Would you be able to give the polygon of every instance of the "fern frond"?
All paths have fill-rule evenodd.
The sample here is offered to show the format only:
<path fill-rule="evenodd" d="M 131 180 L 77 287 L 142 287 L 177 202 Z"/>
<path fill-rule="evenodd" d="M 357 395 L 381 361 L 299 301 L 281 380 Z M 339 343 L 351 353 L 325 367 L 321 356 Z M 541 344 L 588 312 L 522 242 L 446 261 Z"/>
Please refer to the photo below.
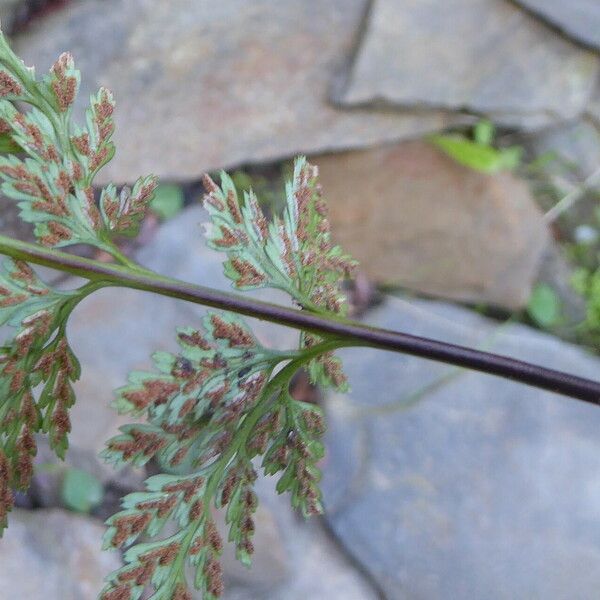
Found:
<path fill-rule="evenodd" d="M 71 122 L 71 110 L 78 91 L 80 75 L 70 54 L 62 53 L 43 80 L 36 80 L 34 70 L 26 68 L 0 34 L 0 87 L 0 122 L 0 131 L 9 136 L 16 146 L 23 150 L 25 157 L 0 156 L 0 177 L 3 181 L 2 190 L 6 196 L 19 201 L 22 220 L 34 224 L 35 237 L 46 246 L 61 247 L 79 243 L 88 244 L 113 254 L 116 250 L 111 241 L 115 235 L 136 235 L 142 218 L 153 194 L 158 181 L 153 176 L 142 178 L 135 184 L 133 196 L 116 200 L 115 186 L 109 186 L 102 194 L 101 211 L 97 206 L 93 185 L 95 175 L 113 157 L 115 149 L 112 143 L 114 100 L 110 92 L 102 87 L 91 99 L 84 127 Z M 23 103 L 30 106 L 26 113 L 19 108 Z"/>
<path fill-rule="evenodd" d="M 265 474 L 279 476 L 277 492 L 290 492 L 293 506 L 307 516 L 322 512 L 318 463 L 323 454 L 324 419 L 320 408 L 294 399 L 289 392 L 291 378 L 300 368 L 307 368 L 313 381 L 343 389 L 346 381 L 334 352 L 341 340 L 303 333 L 296 349 L 284 352 L 264 348 L 241 318 L 229 313 L 208 312 L 201 331 L 186 327 L 178 331 L 179 354 L 154 353 L 155 373 L 133 372 L 127 385 L 118 391 L 115 406 L 121 412 L 144 418 L 146 422 L 124 425 L 102 453 L 105 460 L 119 466 L 128 463 L 141 467 L 153 458 L 168 473 L 147 479 L 144 491 L 125 496 L 121 511 L 108 520 L 105 548 L 126 548 L 124 567 L 109 576 L 101 600 L 137 600 L 151 587 L 153 600 L 188 600 L 192 597 L 185 573 L 186 564 L 195 571 L 194 585 L 207 600 L 220 596 L 223 587 L 219 557 L 224 543 L 216 529 L 212 508 L 223 509 L 238 559 L 250 565 L 257 498 L 253 488 L 260 456 Z M 0 155 L 1 191 L 19 203 L 23 220 L 32 224 L 39 243 L 54 248 L 82 243 L 107 251 L 130 273 L 153 275 L 121 254 L 113 240 L 115 236 L 136 236 L 158 181 L 152 176 L 139 178 L 131 190 L 108 185 L 96 196 L 93 186 L 95 175 L 113 157 L 114 101 L 109 91 L 101 88 L 91 99 L 83 127 L 72 122 L 71 113 L 81 79 L 70 54 L 64 53 L 41 80 L 15 56 L 0 33 L 0 141 L 15 154 Z M 24 261 L 9 261 L 0 275 L 0 323 L 16 327 L 17 333 L 2 346 L 0 356 L 0 529 L 12 505 L 12 488 L 23 489 L 29 482 L 35 450 L 34 432 L 46 432 L 58 457 L 64 457 L 70 425 L 68 411 L 75 399 L 71 384 L 81 372 L 65 336 L 69 313 L 84 296 L 109 283 L 98 278 L 74 291 L 58 291 L 44 284 Z M 210 246 L 226 252 L 225 273 L 240 291 L 268 286 L 284 290 L 304 311 L 345 315 L 346 303 L 341 285 L 356 264 L 332 243 L 316 169 L 302 157 L 296 160 L 293 178 L 287 185 L 284 213 L 268 222 L 253 192 L 246 193 L 241 204 L 230 178 L 223 172 L 220 187 L 207 177 L 205 203 L 212 220 L 208 236 Z M 168 533 L 166 523 L 175 525 L 175 533 Z"/>
<path fill-rule="evenodd" d="M 137 543 L 125 555 L 127 566 L 112 575 L 101 600 L 117 598 L 134 600 L 140 597 L 145 585 L 152 585 L 156 598 L 186 597 L 187 585 L 183 569 L 186 561 L 196 570 L 196 585 L 206 599 L 217 597 L 222 588 L 218 558 L 223 544 L 214 524 L 211 507 L 226 508 L 226 522 L 230 525 L 229 541 L 235 543 L 238 558 L 248 566 L 254 549 L 251 539 L 255 529 L 252 517 L 258 501 L 252 487 L 256 474 L 252 459 L 258 454 L 268 454 L 264 464 L 272 472 L 285 471 L 280 483 L 280 491 L 292 490 L 294 504 L 310 515 L 320 511 L 319 494 L 315 484 L 318 479 L 315 463 L 322 455 L 322 447 L 307 436 L 319 410 L 292 399 L 287 390 L 291 376 L 306 358 L 301 351 L 277 352 L 263 348 L 239 316 L 211 312 L 204 318 L 204 332 L 186 328 L 179 331 L 180 354 L 158 353 L 153 357 L 159 374 L 135 372 L 130 376 L 130 385 L 119 390 L 116 405 L 123 412 L 146 417 L 147 424 L 122 426 L 122 434 L 110 440 L 103 454 L 105 459 L 118 465 L 128 462 L 140 465 L 155 457 L 165 469 L 182 469 L 192 474 L 152 476 L 146 483 L 146 492 L 128 495 L 123 501 L 123 511 L 110 519 L 104 546 L 118 547 L 132 545 L 142 536 L 157 537 L 169 519 L 177 524 L 178 532 L 162 542 Z M 275 375 L 276 368 L 282 363 L 290 363 Z"/>
<path fill-rule="evenodd" d="M 67 446 L 67 435 L 70 430 L 68 410 L 74 402 L 74 393 L 70 383 L 78 379 L 80 372 L 79 363 L 68 345 L 64 324 L 75 304 L 89 291 L 84 288 L 68 292 L 54 290 L 43 283 L 25 262 L 7 260 L 0 274 L 0 324 L 13 326 L 18 330 L 13 339 L 4 344 L 0 357 L 0 458 L 4 491 L 4 502 L 0 501 L 0 531 L 6 524 L 6 515 L 12 505 L 10 487 L 23 490 L 27 488 L 33 471 L 32 462 L 36 452 L 35 433 L 42 431 L 49 435 L 50 445 L 59 457 L 63 459 Z M 42 391 L 36 392 L 38 385 Z"/>
<path fill-rule="evenodd" d="M 267 221 L 253 192 L 246 192 L 241 205 L 232 179 L 225 173 L 221 172 L 221 188 L 207 175 L 203 180 L 207 192 L 203 202 L 211 218 L 207 231 L 209 247 L 226 253 L 227 259 L 223 271 L 237 289 L 244 290 L 262 287 L 271 287 L 283 290 L 304 309 L 319 313 L 346 315 L 347 303 L 341 288 L 342 282 L 352 274 L 358 263 L 332 243 L 326 207 L 317 178 L 318 170 L 302 156 L 295 160 L 292 180 L 286 183 L 286 202 L 282 217 L 276 216 L 271 223 Z M 331 352 L 312 360 L 308 368 L 312 383 L 336 388 L 344 392 L 348 386 L 339 361 Z M 323 341 L 320 336 L 302 333 L 300 346 L 309 348 Z"/>
<path fill-rule="evenodd" d="M 240 203 L 235 186 L 227 173 L 221 172 L 221 188 L 210 177 L 204 176 L 203 182 L 207 192 L 203 202 L 211 218 L 211 225 L 206 229 L 209 246 L 228 255 L 224 265 L 225 273 L 233 282 L 236 289 L 245 290 L 261 287 L 273 287 L 285 291 L 302 307 L 310 310 L 344 314 L 346 302 L 338 284 L 355 269 L 356 262 L 331 243 L 331 237 L 326 208 L 317 179 L 317 168 L 301 157 L 295 160 L 293 179 L 286 184 L 286 205 L 282 216 L 275 216 L 270 224 L 264 215 L 256 197 L 252 191 L 244 193 L 244 202 Z"/>
<path fill-rule="evenodd" d="M 69 53 L 62 54 L 43 79 L 36 79 L 34 70 L 25 66 L 9 47 L 4 37 L 0 32 L 0 133 L 11 151 L 19 154 L 0 154 L 0 177 L 3 194 L 19 203 L 21 219 L 34 225 L 34 235 L 44 246 L 59 247 L 82 243 L 107 251 L 122 262 L 128 262 L 111 240 L 116 235 L 135 235 L 156 185 L 155 177 L 140 178 L 131 195 L 116 206 L 105 199 L 114 188 L 110 185 L 99 210 L 92 185 L 97 172 L 115 154 L 112 142 L 114 101 L 110 92 L 102 88 L 91 100 L 84 128 L 71 121 L 71 110 L 79 88 L 80 76 Z M 48 434 L 51 446 L 60 458 L 64 458 L 70 429 L 69 410 L 76 399 L 71 384 L 80 376 L 80 366 L 66 339 L 66 324 L 72 310 L 83 297 L 102 286 L 102 282 L 90 283 L 74 291 L 58 291 L 44 284 L 24 261 L 7 261 L 0 275 L 0 323 L 14 327 L 17 333 L 3 344 L 0 359 L 0 533 L 6 525 L 7 515 L 12 506 L 12 489 L 25 489 L 29 484 L 36 447 L 34 434 L 41 431 Z"/>

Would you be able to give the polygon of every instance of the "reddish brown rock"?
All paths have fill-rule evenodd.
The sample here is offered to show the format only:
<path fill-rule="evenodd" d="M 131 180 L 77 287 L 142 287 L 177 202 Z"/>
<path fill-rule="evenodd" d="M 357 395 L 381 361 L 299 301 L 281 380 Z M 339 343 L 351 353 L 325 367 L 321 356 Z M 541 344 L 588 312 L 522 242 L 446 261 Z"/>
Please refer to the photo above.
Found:
<path fill-rule="evenodd" d="M 459 165 L 426 142 L 409 142 L 377 149 L 326 156 L 313 159 L 319 166 L 324 192 L 330 203 L 335 240 L 358 258 L 366 272 L 380 282 L 391 283 L 436 296 L 471 302 L 484 302 L 512 309 L 522 307 L 526 302 L 548 238 L 547 229 L 525 183 L 509 173 L 485 175 Z"/>

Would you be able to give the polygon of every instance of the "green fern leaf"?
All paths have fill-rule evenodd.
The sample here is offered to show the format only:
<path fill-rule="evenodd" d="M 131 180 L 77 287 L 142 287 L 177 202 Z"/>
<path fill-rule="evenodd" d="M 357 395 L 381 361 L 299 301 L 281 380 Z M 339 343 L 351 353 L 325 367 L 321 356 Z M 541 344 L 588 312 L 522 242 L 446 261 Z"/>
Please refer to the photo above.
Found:
<path fill-rule="evenodd" d="M 78 291 L 66 292 L 52 290 L 41 281 L 26 263 L 7 260 L 0 275 L 0 323 L 17 327 L 17 334 L 3 346 L 0 358 L 0 459 L 5 488 L 27 489 L 32 473 L 32 460 L 36 452 L 35 433 L 41 431 L 49 434 L 50 444 L 59 457 L 63 458 L 68 445 L 67 437 L 70 427 L 68 412 L 75 399 L 71 385 L 80 375 L 79 365 L 67 342 L 64 323 L 79 297 Z M 6 525 L 6 514 L 12 505 L 7 490 L 0 505 L 0 528 Z M 38 386 L 42 389 L 36 396 L 35 390 Z"/>
<path fill-rule="evenodd" d="M 158 537 L 169 519 L 177 523 L 178 531 L 167 543 L 139 543 L 126 553 L 127 566 L 111 576 L 101 599 L 139 598 L 145 585 L 151 583 L 157 598 L 171 598 L 187 589 L 182 568 L 186 561 L 197 571 L 196 583 L 206 599 L 218 596 L 222 587 L 218 562 L 222 542 L 215 528 L 209 507 L 226 508 L 226 520 L 230 527 L 229 540 L 235 543 L 238 558 L 246 564 L 250 563 L 254 525 L 252 517 L 258 502 L 252 488 L 256 475 L 251 459 L 285 436 L 286 462 L 276 466 L 305 478 L 303 484 L 285 486 L 293 492 L 293 502 L 309 515 L 319 511 L 315 461 L 322 456 L 313 441 L 307 442 L 307 422 L 301 418 L 305 406 L 292 399 L 287 391 L 291 372 L 272 375 L 279 364 L 300 359 L 302 352 L 277 352 L 263 348 L 239 316 L 211 312 L 204 318 L 204 332 L 188 329 L 179 330 L 180 354 L 156 353 L 154 359 L 159 374 L 135 372 L 130 376 L 130 384 L 118 391 L 116 406 L 123 412 L 146 417 L 148 423 L 123 426 L 119 435 L 110 440 L 103 455 L 106 460 L 118 465 L 129 463 L 140 465 L 155 457 L 166 469 L 177 470 L 183 465 L 193 474 L 154 476 L 146 482 L 146 492 L 131 494 L 123 500 L 123 511 L 109 519 L 105 547 L 130 546 L 142 536 Z M 161 566 L 168 561 L 174 567 L 164 572 Z M 285 414 L 285 424 L 274 417 Z"/>

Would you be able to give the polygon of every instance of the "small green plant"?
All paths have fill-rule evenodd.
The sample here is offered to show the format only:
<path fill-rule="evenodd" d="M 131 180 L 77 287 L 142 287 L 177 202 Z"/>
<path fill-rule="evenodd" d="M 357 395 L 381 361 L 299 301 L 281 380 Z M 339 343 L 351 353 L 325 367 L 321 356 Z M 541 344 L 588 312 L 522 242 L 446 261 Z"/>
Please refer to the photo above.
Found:
<path fill-rule="evenodd" d="M 600 224 L 600 209 L 596 207 L 587 223 L 578 225 L 574 230 L 572 236 L 572 241 L 563 244 L 567 255 L 576 267 L 571 278 L 571 284 L 573 288 L 582 298 L 585 304 L 585 315 L 583 319 L 576 327 L 576 332 L 582 341 L 595 347 L 600 343 L 600 236 L 599 232 Z"/>
<path fill-rule="evenodd" d="M 592 270 L 581 267 L 575 270 L 572 279 L 573 288 L 583 297 L 586 303 L 586 312 L 584 321 L 579 326 L 584 333 L 596 340 L 600 340 L 600 269 Z"/>
<path fill-rule="evenodd" d="M 167 220 L 177 215 L 184 208 L 184 196 L 183 191 L 179 185 L 173 184 L 164 184 L 160 183 L 155 189 L 153 198 L 150 202 L 149 208 L 151 212 L 161 219 Z"/>
<path fill-rule="evenodd" d="M 66 507 L 73 511 L 84 513 L 88 513 L 101 504 L 104 496 L 104 490 L 100 481 L 95 477 L 86 471 L 74 468 L 67 468 L 64 473 L 61 488 L 61 497 Z"/>
<path fill-rule="evenodd" d="M 561 305 L 560 300 L 553 288 L 546 284 L 541 283 L 535 286 L 529 299 L 527 307 L 527 312 L 530 318 L 539 326 L 543 328 L 553 328 L 561 322 Z"/>
<path fill-rule="evenodd" d="M 0 354 L 0 530 L 6 527 L 15 489 L 25 490 L 30 482 L 36 450 L 35 434 L 44 433 L 59 459 L 66 455 L 70 428 L 69 411 L 75 400 L 72 383 L 80 377 L 81 367 L 69 344 L 66 326 L 79 301 L 103 287 L 121 285 L 226 309 L 207 313 L 200 328 L 188 326 L 177 331 L 178 353 L 155 352 L 153 372 L 134 372 L 116 395 L 115 408 L 135 420 L 107 443 L 103 456 L 110 464 L 142 466 L 154 457 L 166 472 L 147 479 L 144 490 L 125 496 L 121 511 L 109 519 L 103 546 L 109 549 L 126 548 L 123 567 L 109 576 L 100 600 L 138 600 L 150 589 L 154 600 L 190 600 L 192 585 L 208 600 L 218 597 L 223 588 L 219 556 L 224 545 L 213 520 L 212 507 L 224 509 L 230 539 L 244 565 L 251 561 L 257 497 L 253 489 L 258 469 L 278 478 L 277 491 L 290 493 L 292 505 L 306 516 L 322 513 L 319 461 L 323 455 L 324 416 L 321 407 L 294 399 L 289 390 L 292 375 L 305 368 L 314 383 L 343 391 L 348 387 L 336 350 L 345 346 L 362 345 L 411 353 L 508 377 L 600 404 L 600 384 L 583 379 L 475 350 L 364 326 L 345 320 L 346 300 L 340 286 L 357 264 L 332 243 L 316 169 L 301 157 L 296 159 L 280 214 L 267 219 L 251 189 L 240 198 L 231 179 L 222 172 L 219 185 L 206 176 L 204 204 L 210 216 L 207 236 L 210 247 L 225 253 L 224 271 L 238 291 L 272 286 L 287 293 L 300 310 L 271 305 L 161 276 L 134 262 L 119 250 L 117 239 L 136 236 L 155 195 L 157 180 L 152 176 L 141 177 L 130 190 L 109 185 L 97 193 L 93 186 L 95 175 L 113 157 L 113 98 L 105 88 L 92 97 L 84 127 L 72 122 L 71 110 L 81 78 L 69 54 L 62 54 L 42 80 L 13 53 L 0 33 L 0 131 L 10 153 L 0 156 L 0 174 L 4 194 L 18 202 L 23 220 L 33 224 L 37 245 L 0 236 L 0 253 L 8 255 L 0 273 L 0 324 L 14 327 L 15 334 L 3 343 Z M 284 352 L 262 346 L 240 314 L 263 317 L 301 329 L 297 346 Z M 64 478 L 63 496 L 73 508 L 86 512 L 99 501 L 99 490 L 85 474 L 73 471 Z M 89 280 L 75 290 L 54 289 L 39 278 L 29 263 L 47 265 Z M 109 253 L 115 261 L 109 265 L 56 250 L 82 243 Z M 195 573 L 188 582 L 186 566 Z"/>
<path fill-rule="evenodd" d="M 513 170 L 519 166 L 523 152 L 522 148 L 515 146 L 497 149 L 493 146 L 495 131 L 493 124 L 487 120 L 481 120 L 475 125 L 472 139 L 460 134 L 432 135 L 429 139 L 437 147 L 457 162 L 474 170 L 489 174 L 505 170 Z"/>

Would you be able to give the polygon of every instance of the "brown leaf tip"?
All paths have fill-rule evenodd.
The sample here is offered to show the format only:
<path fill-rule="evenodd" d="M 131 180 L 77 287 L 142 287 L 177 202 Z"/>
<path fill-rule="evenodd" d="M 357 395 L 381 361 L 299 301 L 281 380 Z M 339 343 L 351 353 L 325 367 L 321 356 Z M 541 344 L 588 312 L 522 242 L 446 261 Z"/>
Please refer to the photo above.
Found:
<path fill-rule="evenodd" d="M 128 585 L 124 584 L 119 586 L 115 589 L 109 590 L 101 596 L 101 600 L 131 600 L 131 590 Z"/>
<path fill-rule="evenodd" d="M 221 339 L 228 340 L 231 347 L 251 347 L 255 345 L 254 337 L 239 325 L 235 323 L 229 323 L 216 314 L 211 314 L 210 319 L 213 331 L 213 336 L 217 339 Z"/>
<path fill-rule="evenodd" d="M 266 281 L 266 276 L 251 263 L 237 257 L 233 257 L 230 261 L 231 265 L 239 275 L 239 277 L 236 281 L 236 286 L 241 287 L 256 286 L 260 285 Z"/>
<path fill-rule="evenodd" d="M 137 535 L 144 531 L 152 518 L 151 513 L 140 513 L 142 514 L 126 515 L 116 518 L 113 524 L 116 530 L 111 541 L 112 546 L 116 548 L 121 546 L 133 535 Z"/>
<path fill-rule="evenodd" d="M 0 71 L 0 97 L 5 97 L 10 95 L 15 96 L 19 96 L 22 92 L 22 88 L 20 84 L 5 71 Z"/>
<path fill-rule="evenodd" d="M 180 583 L 176 587 L 173 593 L 173 600 L 192 600 L 192 596 L 185 585 L 186 584 Z"/>
<path fill-rule="evenodd" d="M 218 561 L 211 556 L 207 561 L 204 568 L 204 572 L 206 579 L 206 583 L 207 591 L 214 596 L 218 597 L 222 595 L 224 587 L 222 576 L 222 568 Z"/>
<path fill-rule="evenodd" d="M 0 529 L 5 522 L 8 512 L 12 509 L 14 500 L 10 485 L 11 474 L 9 462 L 4 452 L 0 449 Z"/>
<path fill-rule="evenodd" d="M 137 410 L 141 410 L 151 405 L 158 405 L 166 403 L 174 393 L 179 390 L 179 384 L 173 382 L 160 380 L 148 380 L 143 382 L 143 388 L 137 390 L 125 392 L 122 396 L 131 403 Z"/>
<path fill-rule="evenodd" d="M 153 456 L 166 445 L 167 440 L 156 433 L 150 432 L 146 432 L 139 430 L 133 430 L 129 432 L 129 439 L 125 440 L 111 440 L 108 445 L 110 450 L 120 452 L 124 460 L 128 461 L 137 454 L 141 454 L 148 457 Z"/>

